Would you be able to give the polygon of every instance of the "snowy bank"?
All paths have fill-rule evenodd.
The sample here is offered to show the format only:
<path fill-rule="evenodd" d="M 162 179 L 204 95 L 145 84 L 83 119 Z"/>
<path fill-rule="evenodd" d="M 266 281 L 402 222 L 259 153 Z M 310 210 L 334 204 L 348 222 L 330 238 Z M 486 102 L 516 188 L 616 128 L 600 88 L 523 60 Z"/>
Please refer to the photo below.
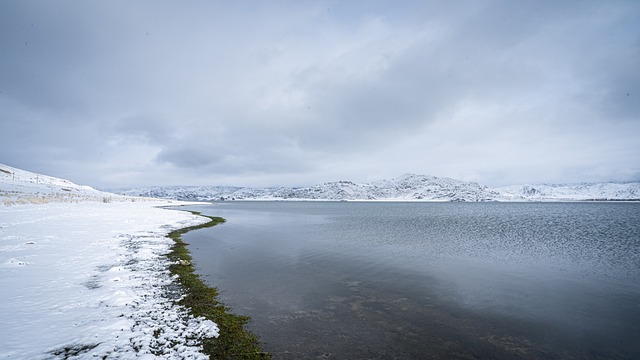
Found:
<path fill-rule="evenodd" d="M 206 219 L 187 212 L 157 208 L 167 202 L 121 202 L 117 203 L 83 202 L 79 203 L 50 203 L 38 205 L 0 206 L 0 286 L 3 295 L 0 299 L 0 358 L 65 358 L 71 356 L 123 359 L 157 355 L 166 358 L 206 358 L 197 344 L 202 337 L 217 337 L 218 328 L 213 322 L 190 316 L 187 310 L 175 304 L 177 296 L 173 278 L 167 269 L 168 261 L 165 256 L 173 242 L 165 236 L 171 230 L 205 222 Z"/>
<path fill-rule="evenodd" d="M 127 197 L 103 192 L 65 180 L 25 171 L 0 164 L 0 324 L 0 358 L 41 359 L 93 358 L 110 359 L 154 358 L 183 359 L 206 359 L 200 345 L 203 339 L 218 336 L 218 326 L 209 320 L 194 317 L 183 307 L 175 303 L 184 295 L 168 268 L 169 262 L 166 256 L 174 242 L 165 236 L 172 230 L 205 223 L 208 219 L 186 212 L 158 208 L 172 203 L 170 201 Z"/>

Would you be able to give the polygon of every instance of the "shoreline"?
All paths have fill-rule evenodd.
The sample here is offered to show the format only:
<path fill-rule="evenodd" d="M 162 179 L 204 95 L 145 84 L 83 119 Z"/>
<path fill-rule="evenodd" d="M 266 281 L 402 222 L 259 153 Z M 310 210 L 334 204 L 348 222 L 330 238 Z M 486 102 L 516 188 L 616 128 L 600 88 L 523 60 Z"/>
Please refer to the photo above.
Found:
<path fill-rule="evenodd" d="M 189 309 L 193 316 L 202 318 L 215 322 L 220 330 L 217 338 L 203 338 L 201 344 L 205 354 L 213 358 L 271 359 L 271 355 L 260 349 L 258 337 L 245 328 L 251 317 L 233 314 L 230 308 L 219 301 L 217 288 L 206 285 L 195 272 L 191 256 L 186 243 L 182 240 L 181 235 L 191 231 L 212 227 L 225 222 L 223 218 L 205 215 L 196 211 L 176 209 L 180 211 L 187 211 L 194 215 L 209 218 L 207 222 L 174 230 L 167 234 L 168 238 L 174 241 L 174 245 L 170 247 L 170 252 L 165 255 L 170 261 L 169 270 L 173 275 L 177 276 L 177 281 L 184 293 L 183 297 L 176 303 Z"/>
<path fill-rule="evenodd" d="M 335 202 L 368 203 L 490 203 L 509 204 L 514 203 L 518 204 L 525 203 L 530 203 L 534 204 L 543 203 L 545 204 L 550 203 L 636 203 L 640 202 L 640 198 L 635 199 L 527 199 L 505 200 L 490 200 L 468 201 L 433 199 L 322 199 L 290 198 L 286 199 L 278 198 L 271 198 L 259 199 L 248 198 L 244 199 L 232 199 L 227 200 L 211 199 L 203 199 L 193 202 L 196 204 L 216 204 L 240 202 L 295 202 L 303 203 L 307 202 L 312 203 Z M 169 201 L 187 202 L 192 200 L 183 200 L 171 198 L 162 199 Z"/>
<path fill-rule="evenodd" d="M 171 264 L 167 256 L 175 242 L 166 236 L 173 230 L 201 223 L 206 220 L 187 212 L 169 211 L 160 208 L 168 201 L 133 202 L 118 198 L 123 201 L 51 202 L 0 207 L 0 286 L 4 290 L 0 302 L 0 316 L 6 331 L 0 337 L 0 358 L 56 358 L 62 356 L 108 358 L 128 358 L 132 356 L 158 356 L 200 359 L 208 358 L 200 345 L 201 339 L 219 336 L 218 327 L 212 321 L 193 316 L 190 310 L 178 303 L 182 295 L 175 278 L 168 269 Z"/>

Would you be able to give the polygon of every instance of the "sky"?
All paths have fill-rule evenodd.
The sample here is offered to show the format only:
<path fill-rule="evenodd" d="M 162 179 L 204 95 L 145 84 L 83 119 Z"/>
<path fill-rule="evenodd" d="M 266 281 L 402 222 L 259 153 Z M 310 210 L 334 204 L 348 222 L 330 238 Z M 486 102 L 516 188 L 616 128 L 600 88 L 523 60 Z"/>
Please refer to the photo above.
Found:
<path fill-rule="evenodd" d="M 640 181 L 640 1 L 456 1 L 59 1 L 0 1 L 0 163 L 101 188 L 164 185 L 306 186 L 334 180 L 374 181 L 412 173 L 448 177 L 497 187 L 522 183 Z"/>

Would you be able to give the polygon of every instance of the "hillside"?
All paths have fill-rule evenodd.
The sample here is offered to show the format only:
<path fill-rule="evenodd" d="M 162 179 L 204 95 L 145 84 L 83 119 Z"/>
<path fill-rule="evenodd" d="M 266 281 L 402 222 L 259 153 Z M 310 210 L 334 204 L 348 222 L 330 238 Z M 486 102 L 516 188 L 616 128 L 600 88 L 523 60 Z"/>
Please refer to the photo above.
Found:
<path fill-rule="evenodd" d="M 203 201 L 238 200 L 314 200 L 337 201 L 347 200 L 378 201 L 463 201 L 467 202 L 490 201 L 581 201 L 594 200 L 627 201 L 640 199 L 640 183 L 606 183 L 547 185 L 520 185 L 493 189 L 474 182 L 468 182 L 442 177 L 408 174 L 396 178 L 368 183 L 356 183 L 349 181 L 329 182 L 308 187 L 292 188 L 281 187 L 261 188 L 218 186 L 179 186 L 138 188 L 120 192 L 127 195 L 146 196 L 180 200 Z"/>
<path fill-rule="evenodd" d="M 58 202 L 96 201 L 109 202 L 113 200 L 123 201 L 133 199 L 130 197 L 99 191 L 89 186 L 79 185 L 67 180 L 35 173 L 15 168 L 4 164 L 0 164 L 0 204 L 10 205 L 11 204 L 34 203 Z"/>
<path fill-rule="evenodd" d="M 610 183 L 590 183 L 568 184 L 519 185 L 500 188 L 495 190 L 501 193 L 505 200 L 514 201 L 625 201 L 640 201 L 640 183 L 636 182 L 620 183 Z"/>

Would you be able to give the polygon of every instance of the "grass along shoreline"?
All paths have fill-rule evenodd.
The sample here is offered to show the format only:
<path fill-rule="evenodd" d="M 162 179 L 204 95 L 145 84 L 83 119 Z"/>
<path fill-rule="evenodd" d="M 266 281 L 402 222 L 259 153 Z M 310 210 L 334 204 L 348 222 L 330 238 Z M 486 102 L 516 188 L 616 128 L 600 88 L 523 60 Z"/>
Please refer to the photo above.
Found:
<path fill-rule="evenodd" d="M 192 259 L 187 248 L 187 244 L 181 239 L 181 235 L 190 231 L 214 226 L 224 222 L 223 218 L 204 215 L 198 212 L 189 211 L 193 214 L 209 218 L 208 222 L 198 225 L 183 228 L 172 231 L 167 236 L 176 242 L 167 256 L 171 262 L 169 269 L 172 273 L 177 275 L 179 284 L 183 287 L 186 296 L 177 303 L 188 308 L 194 316 L 201 316 L 216 323 L 219 328 L 219 337 L 206 339 L 203 342 L 204 353 L 208 355 L 213 359 L 270 359 L 271 355 L 259 349 L 259 342 L 257 336 L 249 332 L 245 326 L 251 318 L 232 314 L 229 308 L 218 300 L 218 293 L 216 289 L 206 285 L 199 276 L 195 274 Z"/>

